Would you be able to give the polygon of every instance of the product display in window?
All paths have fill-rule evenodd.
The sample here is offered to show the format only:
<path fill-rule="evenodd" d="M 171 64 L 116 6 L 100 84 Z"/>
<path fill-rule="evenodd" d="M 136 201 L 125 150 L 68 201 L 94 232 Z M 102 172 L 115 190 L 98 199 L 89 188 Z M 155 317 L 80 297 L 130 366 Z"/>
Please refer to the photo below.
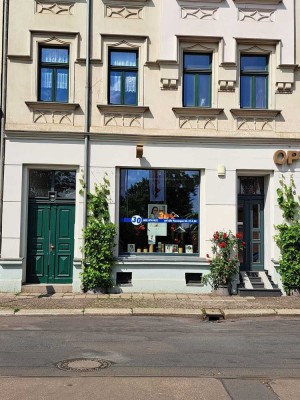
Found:
<path fill-rule="evenodd" d="M 120 196 L 120 218 L 119 255 L 137 253 L 157 255 L 169 255 L 195 254 L 199 253 L 199 231 L 200 175 L 199 171 L 176 170 L 121 169 Z"/>

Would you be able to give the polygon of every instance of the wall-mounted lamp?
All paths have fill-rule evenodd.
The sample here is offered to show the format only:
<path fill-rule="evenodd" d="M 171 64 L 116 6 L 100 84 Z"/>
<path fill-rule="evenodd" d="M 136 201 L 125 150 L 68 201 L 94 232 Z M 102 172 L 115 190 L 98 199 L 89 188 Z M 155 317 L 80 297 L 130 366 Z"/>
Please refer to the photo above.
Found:
<path fill-rule="evenodd" d="M 143 145 L 141 144 L 137 144 L 136 149 L 136 158 L 142 158 L 143 156 Z"/>
<path fill-rule="evenodd" d="M 218 165 L 217 170 L 217 175 L 220 177 L 224 177 L 226 174 L 226 167 L 223 165 Z"/>

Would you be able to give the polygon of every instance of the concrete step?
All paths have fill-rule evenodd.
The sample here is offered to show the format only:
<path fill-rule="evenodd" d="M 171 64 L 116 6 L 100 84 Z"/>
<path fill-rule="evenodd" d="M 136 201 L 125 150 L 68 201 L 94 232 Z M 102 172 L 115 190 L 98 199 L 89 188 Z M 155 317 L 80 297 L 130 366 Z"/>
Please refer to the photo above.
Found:
<path fill-rule="evenodd" d="M 255 289 L 259 288 L 263 289 L 264 287 L 264 283 L 262 282 L 251 282 L 254 289 L 255 287 Z"/>
<path fill-rule="evenodd" d="M 238 294 L 242 297 L 250 296 L 259 297 L 278 297 L 282 296 L 282 293 L 280 289 L 271 289 L 257 288 L 249 289 L 241 288 L 238 290 Z"/>
<path fill-rule="evenodd" d="M 72 293 L 72 285 L 70 284 L 60 284 L 62 285 L 56 284 L 23 284 L 22 287 L 21 292 L 24 293 L 39 293 L 44 294 L 44 293 L 48 294 L 59 293 Z"/>
<path fill-rule="evenodd" d="M 262 279 L 259 277 L 249 277 L 250 282 L 254 282 L 252 283 L 258 282 L 262 282 Z"/>

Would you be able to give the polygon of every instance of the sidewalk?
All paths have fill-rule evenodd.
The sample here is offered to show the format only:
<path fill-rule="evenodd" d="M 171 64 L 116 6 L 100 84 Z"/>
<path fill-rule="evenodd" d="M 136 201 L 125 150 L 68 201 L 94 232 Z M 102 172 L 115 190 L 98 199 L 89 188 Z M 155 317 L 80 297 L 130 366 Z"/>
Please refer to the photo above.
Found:
<path fill-rule="evenodd" d="M 142 293 L 105 295 L 62 293 L 48 294 L 38 293 L 0 294 L 0 315 L 126 315 L 179 316 L 222 319 L 266 316 L 281 317 L 300 317 L 300 297 L 277 297 L 261 298 L 232 296 L 226 297 L 208 295 L 184 294 L 146 294 Z"/>

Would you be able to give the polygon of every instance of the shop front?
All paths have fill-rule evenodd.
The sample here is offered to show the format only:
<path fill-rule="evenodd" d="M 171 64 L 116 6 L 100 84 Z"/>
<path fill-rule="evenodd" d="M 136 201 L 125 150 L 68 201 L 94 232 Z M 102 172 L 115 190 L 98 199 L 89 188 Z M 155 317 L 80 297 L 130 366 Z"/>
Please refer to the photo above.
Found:
<path fill-rule="evenodd" d="M 267 271 L 275 284 L 281 284 L 276 269 L 279 253 L 274 241 L 275 225 L 281 222 L 281 214 L 277 204 L 277 190 L 282 174 L 289 177 L 288 150 L 277 154 L 278 146 L 250 142 L 248 146 L 195 139 L 156 143 L 144 143 L 144 157 L 135 159 L 136 141 L 128 142 L 124 139 L 117 143 L 104 135 L 101 141 L 93 140 L 90 150 L 90 188 L 107 176 L 111 186 L 110 212 L 117 229 L 116 245 L 114 249 L 116 260 L 113 270 L 114 292 L 127 292 L 209 293 L 212 289 L 202 283 L 202 277 L 210 271 L 208 256 L 211 251 L 210 239 L 215 231 L 225 230 L 240 233 L 246 244 L 244 253 L 240 255 L 240 269 L 242 273 Z M 83 201 L 80 191 L 81 164 L 82 146 L 80 142 L 67 144 L 35 142 L 20 145 L 18 156 L 14 151 L 15 147 L 7 142 L 7 163 L 5 181 L 6 187 L 4 203 L 3 240 L 3 256 L 0 266 L 0 291 L 20 291 L 23 284 L 71 284 L 74 292 L 80 291 L 80 281 L 83 214 Z M 291 159 L 295 183 L 299 188 L 300 180 L 295 153 Z M 10 185 L 13 176 L 16 185 Z"/>

